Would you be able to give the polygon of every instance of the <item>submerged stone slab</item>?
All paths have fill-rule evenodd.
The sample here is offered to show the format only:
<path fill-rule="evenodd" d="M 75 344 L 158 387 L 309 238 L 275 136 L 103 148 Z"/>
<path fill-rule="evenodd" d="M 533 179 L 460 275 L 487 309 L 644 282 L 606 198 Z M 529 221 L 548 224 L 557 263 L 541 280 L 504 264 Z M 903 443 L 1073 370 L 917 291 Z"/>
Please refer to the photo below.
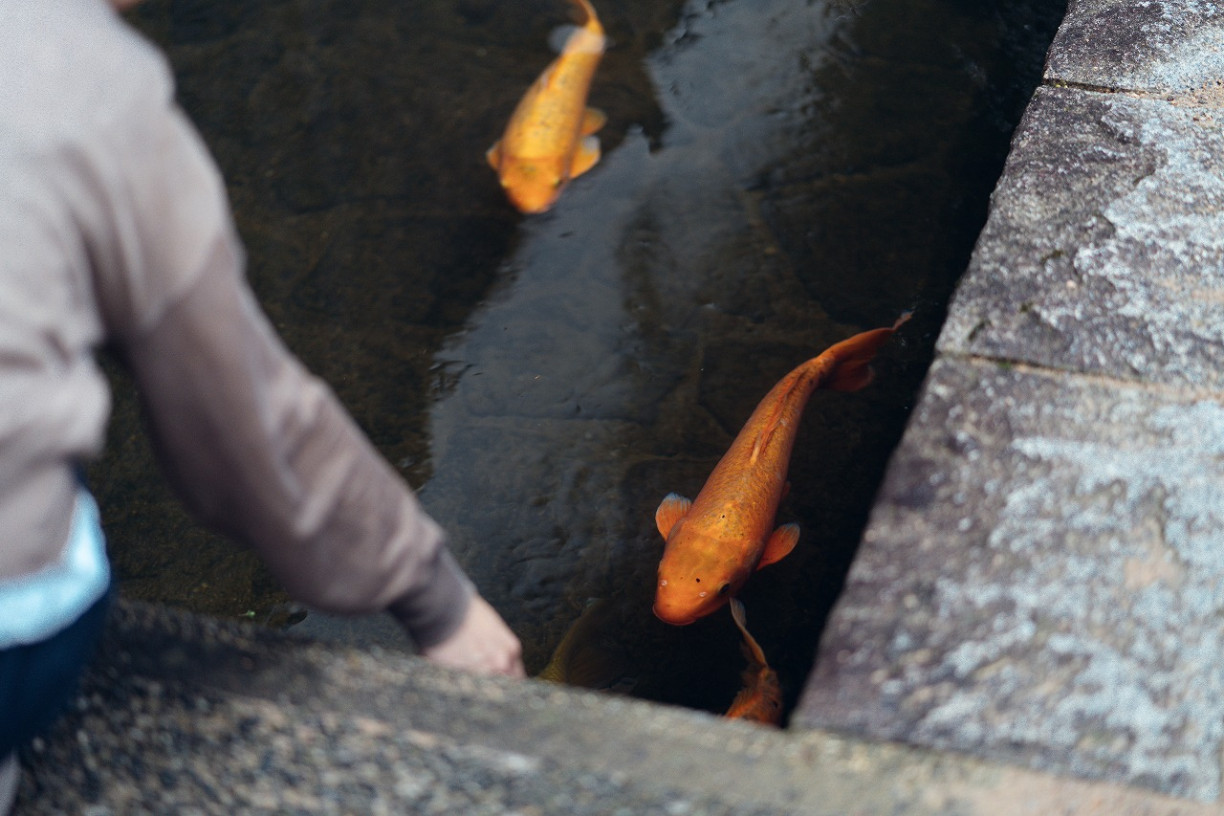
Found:
<path fill-rule="evenodd" d="M 1224 77 L 1224 6 L 1214 0 L 1082 0 L 1072 3 L 1048 54 L 1046 81 L 1065 82 L 1105 88 L 1181 94 L 1199 90 L 1221 90 Z"/>
<path fill-rule="evenodd" d="M 1038 90 L 1016 135 L 1006 168 L 992 199 L 992 211 L 969 268 L 955 296 L 938 345 L 939 352 L 978 355 L 1076 371 L 1185 386 L 1224 388 L 1224 163 L 1224 118 L 1218 111 L 1123 95 L 1044 88 Z"/>
<path fill-rule="evenodd" d="M 1073 775 L 1127 782 L 1206 801 L 1218 798 L 1224 729 L 1224 406 L 1223 402 L 1098 379 L 947 358 L 936 362 L 907 434 L 894 459 L 793 723 L 971 753 Z"/>

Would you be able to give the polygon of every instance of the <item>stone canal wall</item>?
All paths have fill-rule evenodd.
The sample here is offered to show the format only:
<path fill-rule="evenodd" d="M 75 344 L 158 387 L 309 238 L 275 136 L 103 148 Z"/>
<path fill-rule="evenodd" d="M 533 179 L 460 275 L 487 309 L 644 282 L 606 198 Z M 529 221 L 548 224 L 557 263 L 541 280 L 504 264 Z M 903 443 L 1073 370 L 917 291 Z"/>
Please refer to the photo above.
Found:
<path fill-rule="evenodd" d="M 1224 104 L 1224 10 L 1199 0 L 1074 0 L 1051 51 L 1044 79 L 1019 129 L 972 262 L 950 309 L 933 367 L 875 507 L 861 550 L 790 729 L 777 731 L 649 704 L 531 682 L 515 683 L 455 676 L 393 651 L 338 647 L 152 607 L 122 603 L 72 714 L 25 755 L 18 814 L 257 813 L 873 814 L 1010 813 L 1191 814 L 1217 812 L 1224 737 L 1224 428 Z"/>
<path fill-rule="evenodd" d="M 1224 731 L 1224 254 L 1224 8 L 1215 2 L 1074 1 L 1051 49 L 1044 78 L 1020 126 L 969 269 L 955 296 L 920 403 L 890 470 L 802 703 L 798 723 L 985 756 L 1068 774 L 1127 782 L 1205 801 L 1219 799 Z"/>

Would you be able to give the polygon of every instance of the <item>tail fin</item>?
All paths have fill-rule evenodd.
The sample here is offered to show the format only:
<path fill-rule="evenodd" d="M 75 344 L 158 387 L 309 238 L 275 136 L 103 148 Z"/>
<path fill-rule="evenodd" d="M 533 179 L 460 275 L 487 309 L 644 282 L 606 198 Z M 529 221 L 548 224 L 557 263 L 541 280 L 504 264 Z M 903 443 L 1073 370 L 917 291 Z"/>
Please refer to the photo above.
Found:
<path fill-rule="evenodd" d="M 607 44 L 607 37 L 596 13 L 588 0 L 570 0 L 573 6 L 573 16 L 575 24 L 562 26 L 554 30 L 550 36 L 550 44 L 557 53 L 585 53 L 598 55 L 603 53 Z"/>
<path fill-rule="evenodd" d="M 831 390 L 854 391 L 867 386 L 874 379 L 874 373 L 870 365 L 877 352 L 899 327 L 911 318 L 912 312 L 907 311 L 901 315 L 892 327 L 866 331 L 839 342 L 819 356 L 827 360 L 828 371 L 821 385 Z"/>
<path fill-rule="evenodd" d="M 581 26 L 592 26 L 599 29 L 602 34 L 602 28 L 597 15 L 593 7 L 588 0 L 569 0 L 575 8 L 574 21 Z"/>

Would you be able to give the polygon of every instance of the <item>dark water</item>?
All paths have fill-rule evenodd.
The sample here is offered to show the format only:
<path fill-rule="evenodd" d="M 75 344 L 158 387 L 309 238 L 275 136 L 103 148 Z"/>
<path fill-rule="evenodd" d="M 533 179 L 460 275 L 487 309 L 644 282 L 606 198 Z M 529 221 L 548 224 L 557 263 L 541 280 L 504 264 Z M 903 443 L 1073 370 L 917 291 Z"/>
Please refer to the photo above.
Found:
<path fill-rule="evenodd" d="M 856 394 L 817 393 L 807 410 L 791 465 L 792 489 L 779 514 L 803 529 L 796 553 L 752 577 L 743 595 L 751 626 L 793 699 L 807 674 L 823 622 L 841 586 L 876 489 L 926 369 L 946 302 L 984 221 L 987 199 L 1063 8 L 1058 0 L 929 0 L 660 2 L 607 0 L 595 4 L 612 39 L 589 100 L 608 114 L 601 164 L 569 187 L 552 213 L 525 218 L 509 207 L 483 158 L 522 92 L 549 60 L 548 32 L 567 18 L 561 2 L 276 0 L 259 3 L 151 0 L 132 18 L 172 56 L 182 98 L 225 171 L 257 294 L 291 348 L 327 381 L 451 535 L 453 551 L 524 642 L 529 670 L 538 670 L 589 598 L 604 598 L 597 642 L 635 678 L 637 696 L 722 711 L 734 695 L 743 663 L 731 616 L 721 613 L 682 630 L 663 625 L 649 611 L 661 545 L 652 514 L 666 492 L 693 496 L 761 396 L 790 368 L 852 332 L 889 324 L 907 308 L 915 315 L 880 361 L 876 384 Z M 283 624 L 292 607 L 253 557 L 191 523 L 160 483 L 130 399 L 120 399 L 107 457 L 92 469 L 124 594 L 218 614 Z"/>

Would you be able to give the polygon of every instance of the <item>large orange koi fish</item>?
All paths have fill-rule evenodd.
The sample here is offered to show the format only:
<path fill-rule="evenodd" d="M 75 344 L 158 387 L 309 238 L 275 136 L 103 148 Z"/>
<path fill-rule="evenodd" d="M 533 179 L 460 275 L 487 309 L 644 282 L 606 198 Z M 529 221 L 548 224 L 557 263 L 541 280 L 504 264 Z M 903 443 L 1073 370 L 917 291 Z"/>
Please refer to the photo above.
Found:
<path fill-rule="evenodd" d="M 654 519 L 667 544 L 659 565 L 654 612 L 664 622 L 683 626 L 713 612 L 737 594 L 752 572 L 782 559 L 796 547 L 799 531 L 797 524 L 785 524 L 773 530 L 775 514 L 787 488 L 786 475 L 801 415 L 813 391 L 820 387 L 844 391 L 857 390 L 869 384 L 874 374 L 869 365 L 880 347 L 907 318 L 905 314 L 892 327 L 866 331 L 838 343 L 791 371 L 765 396 L 715 468 L 694 502 L 672 492 L 659 505 Z"/>
<path fill-rule="evenodd" d="M 749 663 L 743 674 L 744 686 L 734 699 L 724 717 L 731 719 L 742 719 L 769 725 L 779 725 L 782 717 L 782 692 L 778 675 L 769 665 L 759 644 L 747 629 L 744 607 L 740 599 L 732 598 L 729 602 L 734 620 L 744 639 L 743 647 Z"/>
<path fill-rule="evenodd" d="M 486 154 L 487 161 L 498 173 L 501 184 L 512 203 L 523 213 L 540 213 L 552 206 L 569 180 L 589 170 L 600 159 L 600 145 L 594 134 L 605 122 L 604 113 L 585 106 L 591 81 L 605 47 L 604 30 L 588 0 L 571 0 L 584 15 L 584 23 L 570 34 L 561 53 L 530 87 L 514 111 L 502 137 Z"/>

